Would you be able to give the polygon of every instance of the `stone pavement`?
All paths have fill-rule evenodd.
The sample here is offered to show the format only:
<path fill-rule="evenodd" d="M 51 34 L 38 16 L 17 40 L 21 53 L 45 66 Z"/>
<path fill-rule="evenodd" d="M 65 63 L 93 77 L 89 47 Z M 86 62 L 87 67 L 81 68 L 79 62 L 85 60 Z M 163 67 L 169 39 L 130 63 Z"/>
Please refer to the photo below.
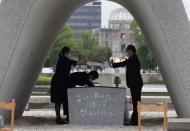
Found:
<path fill-rule="evenodd" d="M 55 114 L 53 110 L 35 110 L 31 111 L 25 111 L 22 117 L 15 121 L 15 127 L 14 131 L 137 131 L 138 129 L 137 127 L 131 126 L 83 126 L 67 124 L 65 125 L 56 125 L 54 121 L 55 117 Z M 162 131 L 162 119 L 163 113 L 155 112 L 146 112 L 142 114 L 142 131 Z M 169 111 L 168 113 L 168 117 L 175 117 L 177 116 L 175 111 Z"/>

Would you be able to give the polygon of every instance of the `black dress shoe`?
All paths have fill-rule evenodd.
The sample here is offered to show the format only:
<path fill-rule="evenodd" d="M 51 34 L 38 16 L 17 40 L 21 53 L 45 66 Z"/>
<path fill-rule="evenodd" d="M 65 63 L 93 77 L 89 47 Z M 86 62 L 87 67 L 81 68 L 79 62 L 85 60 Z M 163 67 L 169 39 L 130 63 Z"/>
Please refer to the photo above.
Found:
<path fill-rule="evenodd" d="M 69 123 L 69 117 L 66 117 L 65 122 L 68 123 Z"/>
<path fill-rule="evenodd" d="M 131 122 L 130 125 L 133 126 L 138 126 L 138 122 Z"/>
<path fill-rule="evenodd" d="M 63 121 L 66 123 L 64 124 L 69 124 L 69 121 L 67 120 Z"/>
<path fill-rule="evenodd" d="M 62 119 L 56 119 L 56 124 L 61 125 L 66 124 Z"/>
<path fill-rule="evenodd" d="M 69 121 L 69 117 L 67 115 L 66 120 L 67 121 Z"/>
<path fill-rule="evenodd" d="M 130 122 L 125 122 L 124 124 L 125 126 L 130 125 Z"/>

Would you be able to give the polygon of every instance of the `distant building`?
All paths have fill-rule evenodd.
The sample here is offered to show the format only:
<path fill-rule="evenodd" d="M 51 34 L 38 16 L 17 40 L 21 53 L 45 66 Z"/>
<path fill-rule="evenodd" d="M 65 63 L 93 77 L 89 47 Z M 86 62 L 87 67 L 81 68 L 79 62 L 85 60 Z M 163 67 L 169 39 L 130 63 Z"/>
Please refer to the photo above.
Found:
<path fill-rule="evenodd" d="M 77 10 L 73 14 L 69 19 L 67 22 L 67 25 L 71 27 L 74 30 L 75 34 L 75 38 L 78 40 L 82 39 L 81 38 L 81 33 L 85 30 L 89 30 L 99 28 L 101 27 L 101 2 L 99 1 L 94 1 L 96 2 L 92 2 L 83 6 Z"/>
<path fill-rule="evenodd" d="M 133 18 L 127 10 L 123 8 L 120 8 L 113 11 L 112 12 L 110 16 L 109 23 L 109 27 L 107 28 L 100 28 L 93 30 L 95 38 L 99 41 L 100 45 L 101 46 L 106 47 L 110 47 L 112 51 L 112 56 L 117 57 L 124 57 L 125 55 L 125 48 L 130 44 L 134 44 L 134 42 L 130 34 L 130 24 L 133 19 Z"/>

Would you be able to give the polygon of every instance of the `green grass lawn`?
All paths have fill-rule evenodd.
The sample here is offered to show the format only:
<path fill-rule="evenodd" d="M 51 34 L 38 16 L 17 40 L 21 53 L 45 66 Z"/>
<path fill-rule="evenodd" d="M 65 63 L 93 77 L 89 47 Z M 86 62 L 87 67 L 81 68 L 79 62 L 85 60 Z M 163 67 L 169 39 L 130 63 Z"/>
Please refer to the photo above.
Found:
<path fill-rule="evenodd" d="M 36 85 L 50 85 L 51 83 L 51 81 L 52 77 L 48 76 L 39 76 L 37 80 Z"/>

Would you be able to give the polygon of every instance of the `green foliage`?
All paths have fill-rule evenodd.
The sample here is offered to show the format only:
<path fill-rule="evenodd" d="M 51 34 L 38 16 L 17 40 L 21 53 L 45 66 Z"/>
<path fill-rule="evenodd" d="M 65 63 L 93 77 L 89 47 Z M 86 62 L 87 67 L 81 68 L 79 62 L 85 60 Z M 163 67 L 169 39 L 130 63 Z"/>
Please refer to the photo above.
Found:
<path fill-rule="evenodd" d="M 63 29 L 60 33 L 50 54 L 45 64 L 45 67 L 51 67 L 55 65 L 56 63 L 58 54 L 62 48 L 62 47 L 66 46 L 70 47 L 72 57 L 73 57 L 79 60 L 84 60 L 91 61 L 102 62 L 109 59 L 111 56 L 111 50 L 110 48 L 100 47 L 98 42 L 93 36 L 92 32 L 90 31 L 84 31 L 82 35 L 82 39 L 79 41 L 74 40 L 74 34 L 71 28 L 66 26 Z"/>
<path fill-rule="evenodd" d="M 100 47 L 98 42 L 94 37 L 92 32 L 90 31 L 84 31 L 82 34 L 82 38 L 80 42 L 81 48 L 83 50 L 82 55 L 83 59 L 85 59 L 89 61 L 90 61 L 102 62 L 107 60 L 111 57 L 112 53 L 111 55 L 111 50 L 110 48 Z"/>
<path fill-rule="evenodd" d="M 135 41 L 137 48 L 137 56 L 138 54 L 140 61 L 142 70 L 143 69 L 154 69 L 155 65 L 155 61 L 153 56 L 152 53 L 148 47 L 144 37 L 142 33 L 135 20 L 133 20 L 130 25 L 130 29 L 132 33 L 131 34 Z"/>
<path fill-rule="evenodd" d="M 72 48 L 71 49 L 72 54 L 76 55 L 78 54 L 78 50 L 77 50 L 79 45 L 74 39 L 74 37 L 73 39 L 74 34 L 71 28 L 66 26 L 65 26 L 60 33 L 57 39 L 53 48 L 50 53 L 48 58 L 45 64 L 45 67 L 51 67 L 56 64 L 58 54 L 64 46 L 68 46 Z"/>
<path fill-rule="evenodd" d="M 36 85 L 50 85 L 51 83 L 51 81 L 52 77 L 46 76 L 39 76 L 37 80 Z"/>

